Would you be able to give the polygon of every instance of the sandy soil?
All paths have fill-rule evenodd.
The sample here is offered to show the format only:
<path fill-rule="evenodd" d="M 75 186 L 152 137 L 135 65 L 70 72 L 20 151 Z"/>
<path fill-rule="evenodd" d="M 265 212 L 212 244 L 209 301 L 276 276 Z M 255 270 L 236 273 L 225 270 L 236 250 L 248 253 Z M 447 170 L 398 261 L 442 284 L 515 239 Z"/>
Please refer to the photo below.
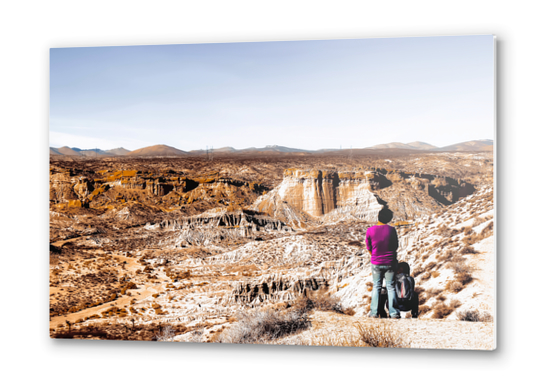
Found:
<path fill-rule="evenodd" d="M 357 333 L 354 324 L 358 323 L 371 325 L 388 325 L 396 332 L 410 342 L 410 348 L 429 349 L 489 350 L 494 349 L 494 323 L 471 322 L 440 320 L 403 319 L 399 320 L 385 319 L 371 319 L 363 316 L 350 316 L 329 312 L 316 312 L 311 316 L 312 328 L 297 335 L 283 339 L 280 343 L 289 344 L 297 344 L 324 337 L 331 338 L 337 338 Z"/>

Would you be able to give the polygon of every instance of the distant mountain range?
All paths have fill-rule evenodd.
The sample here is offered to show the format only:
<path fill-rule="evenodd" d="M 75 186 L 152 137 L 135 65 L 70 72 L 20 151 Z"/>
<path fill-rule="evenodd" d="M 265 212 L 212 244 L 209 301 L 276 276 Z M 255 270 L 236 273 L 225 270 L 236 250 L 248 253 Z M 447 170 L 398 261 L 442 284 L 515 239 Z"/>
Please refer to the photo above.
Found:
<path fill-rule="evenodd" d="M 82 149 L 74 147 L 70 148 L 70 147 L 65 146 L 60 148 L 54 148 L 50 147 L 50 155 L 80 156 L 94 157 L 101 156 L 123 156 L 131 152 L 123 148 L 118 148 L 109 150 L 93 149 Z"/>
<path fill-rule="evenodd" d="M 50 147 L 50 155 L 55 156 L 101 157 L 120 156 L 187 156 L 204 155 L 210 152 L 217 154 L 298 154 L 302 155 L 307 154 L 317 154 L 327 152 L 341 152 L 350 151 L 350 149 L 331 149 L 309 150 L 293 148 L 275 145 L 270 145 L 260 148 L 252 147 L 244 149 L 236 149 L 232 147 L 224 147 L 216 149 L 203 149 L 199 150 L 185 151 L 166 145 L 155 145 L 130 151 L 122 147 L 108 150 L 71 148 L 66 146 L 59 148 L 54 148 Z M 441 147 L 437 147 L 427 143 L 418 141 L 405 144 L 403 143 L 395 142 L 357 149 L 356 153 L 361 150 L 365 153 L 370 153 L 373 151 L 400 150 L 423 151 L 493 151 L 493 140 L 474 140 Z"/>

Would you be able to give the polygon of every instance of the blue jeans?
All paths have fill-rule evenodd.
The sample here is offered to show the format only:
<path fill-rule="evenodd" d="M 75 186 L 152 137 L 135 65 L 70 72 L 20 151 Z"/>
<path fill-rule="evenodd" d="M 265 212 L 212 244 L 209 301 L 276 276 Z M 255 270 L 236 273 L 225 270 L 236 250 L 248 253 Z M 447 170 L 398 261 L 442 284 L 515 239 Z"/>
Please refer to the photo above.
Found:
<path fill-rule="evenodd" d="M 384 277 L 385 279 L 388 296 L 389 310 L 390 317 L 395 318 L 400 317 L 400 312 L 397 307 L 398 307 L 397 299 L 395 289 L 395 270 L 394 266 L 388 265 L 376 265 L 372 264 L 371 267 L 372 270 L 373 284 L 370 317 L 377 317 L 379 308 L 383 303 L 378 303 L 382 299 L 380 293 L 381 293 Z"/>

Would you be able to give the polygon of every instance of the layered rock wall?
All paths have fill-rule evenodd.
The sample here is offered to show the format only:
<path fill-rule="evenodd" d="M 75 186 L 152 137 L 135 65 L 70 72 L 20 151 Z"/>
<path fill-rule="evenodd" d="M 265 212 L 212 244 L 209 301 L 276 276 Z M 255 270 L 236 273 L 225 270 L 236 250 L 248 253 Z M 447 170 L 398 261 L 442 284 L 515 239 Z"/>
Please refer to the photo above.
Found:
<path fill-rule="evenodd" d="M 339 213 L 343 214 L 350 213 L 359 218 L 368 219 L 375 219 L 378 212 L 382 207 L 382 202 L 370 191 L 385 187 L 389 182 L 384 176 L 373 172 L 341 172 L 321 170 L 310 170 L 288 169 L 284 171 L 284 178 L 280 185 L 272 192 L 258 199 L 254 205 L 257 210 L 273 215 L 280 204 L 287 204 L 296 211 L 302 211 L 314 217 L 321 217 L 326 215 Z"/>

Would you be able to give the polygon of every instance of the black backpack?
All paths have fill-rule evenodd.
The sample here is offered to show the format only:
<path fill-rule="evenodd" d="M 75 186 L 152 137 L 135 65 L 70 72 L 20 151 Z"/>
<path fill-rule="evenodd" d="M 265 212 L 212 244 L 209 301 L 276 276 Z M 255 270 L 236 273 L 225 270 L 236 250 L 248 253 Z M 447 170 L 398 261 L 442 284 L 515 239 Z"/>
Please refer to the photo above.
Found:
<path fill-rule="evenodd" d="M 408 302 L 413 298 L 415 285 L 414 279 L 410 276 L 406 274 L 401 274 L 396 276 L 396 291 L 397 299 L 400 304 Z"/>

